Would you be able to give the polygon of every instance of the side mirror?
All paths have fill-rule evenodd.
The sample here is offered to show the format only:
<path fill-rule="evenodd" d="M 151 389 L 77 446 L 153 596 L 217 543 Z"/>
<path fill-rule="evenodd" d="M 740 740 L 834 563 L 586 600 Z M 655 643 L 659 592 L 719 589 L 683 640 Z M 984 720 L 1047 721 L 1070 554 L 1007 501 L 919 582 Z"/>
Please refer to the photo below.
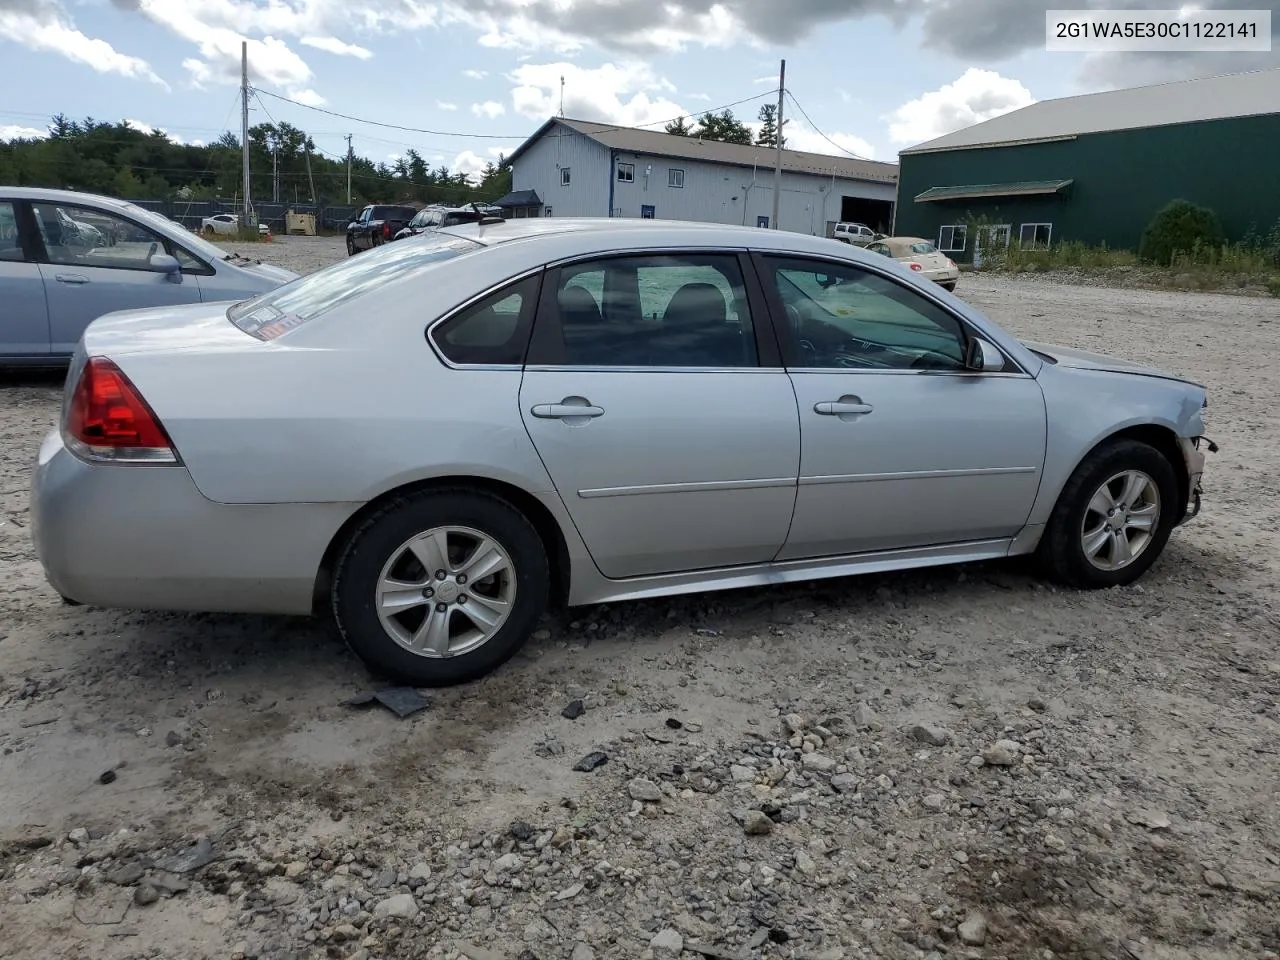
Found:
<path fill-rule="evenodd" d="M 167 274 L 167 278 L 171 282 L 182 283 L 181 265 L 177 258 L 165 253 L 158 253 L 151 256 L 148 262 L 149 269 L 155 272 Z"/>
<path fill-rule="evenodd" d="M 972 337 L 969 342 L 965 363 L 966 369 L 973 371 L 990 372 L 998 372 L 1005 367 L 1004 355 L 993 345 L 978 337 Z"/>

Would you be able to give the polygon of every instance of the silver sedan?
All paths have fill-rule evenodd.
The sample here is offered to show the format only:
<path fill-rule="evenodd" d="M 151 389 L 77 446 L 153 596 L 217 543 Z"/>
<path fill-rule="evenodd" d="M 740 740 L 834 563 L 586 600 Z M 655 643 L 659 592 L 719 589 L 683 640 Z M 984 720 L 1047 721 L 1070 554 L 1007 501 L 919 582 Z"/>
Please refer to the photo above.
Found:
<path fill-rule="evenodd" d="M 1035 554 L 1048 577 L 1083 589 L 1129 584 L 1154 564 L 1175 527 L 1199 511 L 1205 389 L 1169 373 L 1122 361 L 1018 341 L 958 298 L 889 259 L 832 240 L 739 227 L 644 221 L 547 219 L 459 226 L 378 248 L 238 305 L 198 305 L 113 314 L 91 324 L 72 359 L 64 418 L 40 449 L 32 499 L 36 549 L 52 585 L 71 602 L 131 608 L 331 615 L 353 649 L 377 672 L 414 685 L 446 685 L 482 676 L 524 644 L 549 602 L 578 605 Z"/>

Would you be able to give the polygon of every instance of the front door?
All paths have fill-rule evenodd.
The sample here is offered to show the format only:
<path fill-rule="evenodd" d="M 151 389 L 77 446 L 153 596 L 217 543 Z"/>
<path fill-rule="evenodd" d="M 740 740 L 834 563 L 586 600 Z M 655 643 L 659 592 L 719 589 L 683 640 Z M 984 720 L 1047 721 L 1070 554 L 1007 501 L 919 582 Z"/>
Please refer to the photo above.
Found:
<path fill-rule="evenodd" d="M 767 322 L 763 306 L 746 292 L 743 258 L 730 252 L 596 258 L 548 272 L 519 396 L 523 421 L 576 527 L 602 574 L 617 578 L 768 562 L 784 544 L 795 498 L 800 439 L 795 399 L 789 378 L 756 330 Z"/>
<path fill-rule="evenodd" d="M 0 199 L 0 355 L 8 357 L 40 357 L 49 355 L 50 338 L 47 305 L 39 266 L 26 253 L 32 248 L 30 243 L 24 244 L 19 219 L 21 212 L 14 202 Z"/>
<path fill-rule="evenodd" d="M 44 257 L 40 267 L 49 313 L 51 352 L 58 355 L 72 353 L 86 326 L 99 316 L 112 311 L 200 302 L 201 294 L 196 278 L 182 274 L 169 275 L 151 270 L 149 262 L 153 254 L 169 252 L 164 237 L 117 213 L 73 204 L 34 202 L 31 206 L 44 248 Z"/>
<path fill-rule="evenodd" d="M 975 235 L 973 258 L 973 265 L 975 269 L 981 267 L 988 252 L 998 253 L 1008 247 L 1010 238 L 1011 225 L 998 225 L 979 227 Z"/>
<path fill-rule="evenodd" d="M 926 296 L 895 280 L 859 267 L 805 259 L 761 257 L 761 276 L 780 322 L 784 351 L 799 404 L 802 447 L 796 509 L 788 541 L 779 559 L 840 555 L 1013 537 L 1025 524 L 1037 492 L 1045 454 L 1045 403 L 1037 381 L 1018 371 L 982 374 L 966 371 L 963 361 L 967 332 L 963 321 Z"/>

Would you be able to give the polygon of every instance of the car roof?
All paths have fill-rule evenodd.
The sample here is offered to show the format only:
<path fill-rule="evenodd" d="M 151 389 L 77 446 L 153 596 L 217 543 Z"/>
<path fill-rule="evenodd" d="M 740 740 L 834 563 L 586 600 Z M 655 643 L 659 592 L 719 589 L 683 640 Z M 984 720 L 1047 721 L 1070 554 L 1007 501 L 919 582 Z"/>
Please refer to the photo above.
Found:
<path fill-rule="evenodd" d="M 696 247 L 714 246 L 784 252 L 804 252 L 834 254 L 846 258 L 850 256 L 849 246 L 829 238 L 751 226 L 651 219 L 601 218 L 525 218 L 495 223 L 467 223 L 445 228 L 442 232 L 462 236 L 486 245 L 493 245 L 572 233 L 592 235 L 592 243 L 603 250 L 613 243 L 622 248 L 638 245 L 677 246 L 683 243 Z"/>
<path fill-rule="evenodd" d="M 0 195 L 10 199 L 39 200 L 54 202 L 76 203 L 88 201 L 101 205 L 123 210 L 134 205 L 119 199 L 103 195 L 79 191 L 60 189 L 29 187 L 0 186 Z"/>

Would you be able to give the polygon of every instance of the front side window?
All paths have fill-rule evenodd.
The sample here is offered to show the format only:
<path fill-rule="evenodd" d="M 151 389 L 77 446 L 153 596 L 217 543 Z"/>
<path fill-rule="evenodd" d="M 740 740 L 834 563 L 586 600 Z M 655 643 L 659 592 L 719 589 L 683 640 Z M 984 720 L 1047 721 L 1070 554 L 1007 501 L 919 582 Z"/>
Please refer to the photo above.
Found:
<path fill-rule="evenodd" d="M 627 163 L 619 162 L 617 165 L 617 181 L 628 183 L 634 182 L 635 174 L 635 167 L 634 163 Z"/>
<path fill-rule="evenodd" d="M 444 261 L 482 248 L 474 241 L 444 233 L 424 235 L 413 243 L 397 243 L 378 247 L 360 256 L 346 259 L 232 307 L 227 312 L 228 318 L 245 332 L 263 339 L 272 339 L 395 280 L 411 276 Z"/>
<path fill-rule="evenodd" d="M 7 201 L 0 201 L 0 261 L 19 262 L 24 260 L 24 253 L 19 235 L 16 211 L 13 204 Z"/>
<path fill-rule="evenodd" d="M 1020 245 L 1025 249 L 1047 249 L 1050 245 L 1052 225 L 1048 223 L 1025 223 L 1020 226 Z"/>
<path fill-rule="evenodd" d="M 792 367 L 883 370 L 963 370 L 966 338 L 960 321 L 938 305 L 913 290 L 881 275 L 849 265 L 784 258 L 766 258 L 768 277 L 786 315 L 786 363 Z"/>
<path fill-rule="evenodd" d="M 938 249 L 943 252 L 964 252 L 967 242 L 967 225 L 947 225 L 941 227 L 939 233 Z"/>
<path fill-rule="evenodd" d="M 671 168 L 669 171 L 669 187 L 682 189 L 684 186 L 685 173 L 683 169 Z"/>
<path fill-rule="evenodd" d="M 571 182 L 571 169 L 568 167 L 562 167 L 560 173 L 560 181 L 562 186 L 569 186 Z"/>
<path fill-rule="evenodd" d="M 31 205 L 50 262 L 58 264 L 119 269 L 150 270 L 149 261 L 154 254 L 168 252 L 164 237 L 131 220 L 101 210 L 65 204 L 39 202 Z"/>
<path fill-rule="evenodd" d="M 432 340 L 446 358 L 455 364 L 516 365 L 523 363 L 540 279 L 535 274 L 486 297 L 435 327 L 431 333 Z"/>
<path fill-rule="evenodd" d="M 736 255 L 671 254 L 612 258 L 565 266 L 558 272 L 553 301 L 545 294 L 529 362 L 591 367 L 736 368 L 757 366 L 756 344 L 742 272 Z"/>

